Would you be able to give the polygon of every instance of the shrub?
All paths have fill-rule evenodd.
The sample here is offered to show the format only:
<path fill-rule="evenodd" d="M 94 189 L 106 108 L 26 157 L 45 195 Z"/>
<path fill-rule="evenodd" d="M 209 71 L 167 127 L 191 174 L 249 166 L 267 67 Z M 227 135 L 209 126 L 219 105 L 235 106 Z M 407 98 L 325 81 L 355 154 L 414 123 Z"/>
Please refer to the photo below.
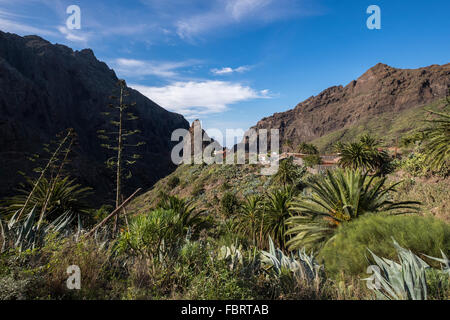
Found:
<path fill-rule="evenodd" d="M 168 183 L 167 184 L 170 189 L 174 189 L 175 187 L 179 185 L 180 181 L 180 179 L 176 176 L 172 176 L 168 179 Z"/>
<path fill-rule="evenodd" d="M 312 155 L 308 155 L 303 158 L 304 162 L 304 165 L 307 167 L 313 167 L 317 165 L 320 165 L 322 161 L 321 162 L 321 157 L 317 154 L 310 154 Z"/>
<path fill-rule="evenodd" d="M 203 183 L 199 181 L 200 182 L 195 183 L 195 185 L 193 187 L 191 194 L 194 197 L 196 197 L 205 192 Z"/>
<path fill-rule="evenodd" d="M 184 236 L 186 231 L 186 227 L 183 223 L 181 215 L 173 210 L 157 209 L 145 215 L 141 215 L 137 216 L 130 222 L 129 231 L 122 234 L 118 242 L 118 252 L 123 253 L 125 252 L 133 256 L 143 257 L 151 260 L 154 259 L 159 260 L 164 254 L 170 254 L 173 250 L 177 248 Z"/>
<path fill-rule="evenodd" d="M 432 256 L 441 256 L 440 248 L 448 255 L 450 246 L 450 225 L 435 218 L 410 215 L 390 216 L 383 214 L 369 215 L 339 227 L 333 240 L 328 242 L 320 251 L 319 260 L 323 261 L 327 272 L 334 277 L 342 272 L 346 275 L 357 275 L 365 272 L 368 265 L 373 264 L 369 257 L 368 248 L 377 255 L 389 259 L 396 260 L 397 256 L 396 250 L 392 243 L 392 236 L 403 247 L 407 248 L 417 254 L 426 254 Z M 437 265 L 430 260 L 430 265 Z"/>
<path fill-rule="evenodd" d="M 237 198 L 235 194 L 231 192 L 226 192 L 223 196 L 221 200 L 221 209 L 222 213 L 226 216 L 230 216 L 234 214 L 237 210 L 239 206 L 239 203 Z"/>

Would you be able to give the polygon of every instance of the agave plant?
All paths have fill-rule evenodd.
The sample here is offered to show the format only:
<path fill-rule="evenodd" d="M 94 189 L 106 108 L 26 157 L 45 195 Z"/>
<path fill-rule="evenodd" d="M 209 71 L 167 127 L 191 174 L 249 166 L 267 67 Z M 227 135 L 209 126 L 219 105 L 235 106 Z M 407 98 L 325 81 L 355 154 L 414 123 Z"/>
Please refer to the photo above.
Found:
<path fill-rule="evenodd" d="M 37 222 L 38 212 L 36 205 L 25 217 L 25 219 L 18 219 L 18 217 L 20 210 L 17 211 L 5 225 L 0 221 L 0 228 L 2 232 L 3 244 L 2 243 L 1 253 L 9 246 L 20 251 L 28 249 L 32 249 L 43 243 L 47 235 L 53 232 L 57 233 L 62 231 L 67 227 L 68 227 L 75 217 L 75 215 L 68 211 L 56 218 L 49 224 L 40 226 Z"/>
<path fill-rule="evenodd" d="M 286 243 L 290 249 L 297 249 L 301 247 L 313 247 L 320 243 L 324 243 L 332 237 L 337 226 L 357 218 L 365 213 L 376 213 L 381 211 L 392 212 L 416 212 L 420 203 L 413 201 L 394 202 L 390 197 L 391 193 L 395 192 L 395 188 L 400 182 L 386 187 L 386 178 L 369 177 L 367 172 L 363 173 L 359 170 L 346 170 L 338 169 L 333 171 L 329 171 L 323 176 L 316 176 L 306 184 L 311 190 L 311 194 L 304 196 L 300 196 L 292 203 L 292 210 L 299 214 L 290 218 L 286 222 L 288 229 L 285 235 L 293 237 Z"/>
<path fill-rule="evenodd" d="M 230 245 L 232 246 L 223 246 L 221 247 L 218 255 L 218 259 L 226 261 L 230 269 L 232 270 L 236 269 L 243 264 L 242 246 Z"/>
<path fill-rule="evenodd" d="M 298 250 L 295 255 L 292 251 L 290 256 L 286 256 L 281 249 L 276 248 L 271 238 L 269 236 L 269 251 L 261 251 L 262 259 L 261 257 L 261 262 L 264 267 L 266 272 L 278 278 L 287 273 L 297 278 L 311 283 L 319 281 L 319 278 L 322 266 L 316 263 L 313 252 L 308 255 L 305 250 Z"/>
<path fill-rule="evenodd" d="M 376 292 L 377 296 L 382 299 L 399 300 L 426 300 L 428 292 L 426 278 L 426 269 L 431 268 L 428 264 L 409 250 L 402 248 L 394 239 L 393 242 L 398 253 L 399 263 L 385 258 L 380 258 L 368 249 L 379 268 L 372 268 L 373 274 L 373 278 L 363 279 L 364 280 L 375 280 L 375 284 L 369 287 Z"/>

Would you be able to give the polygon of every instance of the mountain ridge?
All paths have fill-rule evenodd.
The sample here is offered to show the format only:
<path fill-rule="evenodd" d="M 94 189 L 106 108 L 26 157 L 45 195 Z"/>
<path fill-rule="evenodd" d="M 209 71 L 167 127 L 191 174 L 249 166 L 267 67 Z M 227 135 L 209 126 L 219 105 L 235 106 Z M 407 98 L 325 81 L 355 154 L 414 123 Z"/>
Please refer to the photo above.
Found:
<path fill-rule="evenodd" d="M 399 113 L 405 110 L 429 104 L 445 97 L 450 87 L 450 64 L 436 65 L 415 69 L 397 69 L 382 63 L 378 64 L 368 70 L 357 79 L 352 81 L 345 86 L 340 85 L 330 87 L 296 105 L 293 109 L 273 114 L 260 120 L 250 129 L 280 129 L 280 135 L 281 141 L 289 141 L 294 145 L 304 142 L 310 142 L 334 131 L 355 125 L 362 119 L 373 116 L 377 116 L 388 112 Z"/>
<path fill-rule="evenodd" d="M 0 162 L 1 196 L 7 195 L 21 180 L 17 173 L 18 169 L 28 173 L 32 167 L 25 160 L 26 156 L 40 151 L 43 144 L 54 138 L 57 133 L 69 128 L 74 128 L 78 135 L 78 146 L 74 153 L 70 174 L 84 185 L 93 187 L 102 200 L 108 199 L 113 188 L 112 173 L 105 169 L 104 162 L 107 157 L 96 132 L 106 126 L 108 120 L 100 114 L 108 110 L 109 98 L 116 88 L 118 79 L 114 71 L 103 62 L 98 60 L 91 49 L 75 50 L 60 44 L 53 44 L 38 36 L 20 36 L 0 31 Z M 138 186 L 146 188 L 174 170 L 175 166 L 170 159 L 170 153 L 174 144 L 170 140 L 172 131 L 179 128 L 189 129 L 189 124 L 182 115 L 167 111 L 135 90 L 128 88 L 131 102 L 137 102 L 135 112 L 140 119 L 131 129 L 137 129 L 141 131 L 135 138 L 146 143 L 139 151 L 146 161 L 140 161 L 133 170 L 135 177 L 129 182 L 127 192 Z"/>

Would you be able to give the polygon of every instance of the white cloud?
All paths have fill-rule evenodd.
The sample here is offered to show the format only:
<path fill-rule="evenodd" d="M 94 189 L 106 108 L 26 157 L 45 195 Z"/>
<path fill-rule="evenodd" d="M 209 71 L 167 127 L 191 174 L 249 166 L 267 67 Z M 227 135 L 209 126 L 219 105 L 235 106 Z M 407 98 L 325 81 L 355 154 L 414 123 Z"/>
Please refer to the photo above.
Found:
<path fill-rule="evenodd" d="M 82 42 L 86 43 L 87 42 L 89 37 L 88 35 L 77 30 L 76 32 L 69 30 L 67 27 L 63 26 L 59 26 L 58 29 L 59 32 L 64 35 L 67 40 L 75 42 Z"/>
<path fill-rule="evenodd" d="M 124 76 L 139 77 L 151 75 L 166 78 L 174 78 L 178 76 L 178 74 L 176 70 L 194 65 L 195 64 L 200 63 L 196 60 L 190 60 L 178 62 L 162 62 L 141 60 L 121 58 L 117 58 L 113 63 L 114 69 L 120 74 Z"/>
<path fill-rule="evenodd" d="M 227 11 L 235 20 L 239 20 L 247 15 L 248 15 L 269 5 L 273 0 L 229 0 L 226 6 Z"/>
<path fill-rule="evenodd" d="M 313 13 L 302 9 L 303 0 L 212 0 L 207 8 L 191 14 L 179 17 L 175 24 L 176 32 L 180 38 L 189 40 L 200 34 L 210 32 L 218 28 L 222 28 L 237 23 L 266 23 L 281 19 L 299 15 L 308 15 Z"/>
<path fill-rule="evenodd" d="M 37 35 L 52 36 L 56 35 L 56 33 L 52 31 L 40 28 L 34 27 L 30 25 L 20 23 L 16 21 L 14 21 L 0 17 L 0 29 L 3 31 L 15 33 L 23 35 Z"/>
<path fill-rule="evenodd" d="M 183 82 L 175 82 L 163 87 L 152 87 L 135 84 L 129 85 L 160 105 L 169 110 L 180 113 L 189 118 L 200 115 L 223 112 L 227 110 L 229 105 L 248 100 L 262 98 L 269 98 L 268 90 L 258 91 L 242 84 L 222 81 L 212 81 L 211 80 L 198 82 L 193 81 Z"/>
<path fill-rule="evenodd" d="M 236 72 L 238 73 L 242 73 L 247 71 L 251 69 L 250 68 L 249 66 L 241 66 L 239 67 L 234 69 L 230 67 L 224 67 L 220 69 L 215 68 L 210 70 L 213 73 L 217 75 L 224 75 L 231 74 Z"/>

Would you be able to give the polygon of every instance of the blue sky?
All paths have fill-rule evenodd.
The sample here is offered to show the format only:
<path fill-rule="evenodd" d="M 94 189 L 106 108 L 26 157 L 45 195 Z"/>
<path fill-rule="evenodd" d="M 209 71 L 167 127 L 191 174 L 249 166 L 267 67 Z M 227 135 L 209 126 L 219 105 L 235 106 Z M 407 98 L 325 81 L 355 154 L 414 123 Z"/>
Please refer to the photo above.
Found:
<path fill-rule="evenodd" d="M 107 0 L 100 1 L 50 0 L 0 0 L 0 30 L 17 33 L 21 35 L 37 34 L 51 41 L 67 45 L 75 49 L 92 48 L 99 59 L 104 61 L 132 86 L 167 109 L 181 113 L 189 120 L 200 118 L 205 128 L 232 129 L 240 128 L 245 130 L 263 117 L 293 108 L 298 103 L 333 85 L 345 85 L 379 62 L 400 68 L 414 68 L 450 62 L 450 26 L 449 22 L 450 0 L 370 0 L 143 0 L 129 1 Z M 81 10 L 81 30 L 69 30 L 66 26 L 67 15 L 66 8 L 70 5 L 78 5 Z M 381 30 L 369 30 L 366 25 L 368 5 L 379 5 L 381 12 Z"/>

